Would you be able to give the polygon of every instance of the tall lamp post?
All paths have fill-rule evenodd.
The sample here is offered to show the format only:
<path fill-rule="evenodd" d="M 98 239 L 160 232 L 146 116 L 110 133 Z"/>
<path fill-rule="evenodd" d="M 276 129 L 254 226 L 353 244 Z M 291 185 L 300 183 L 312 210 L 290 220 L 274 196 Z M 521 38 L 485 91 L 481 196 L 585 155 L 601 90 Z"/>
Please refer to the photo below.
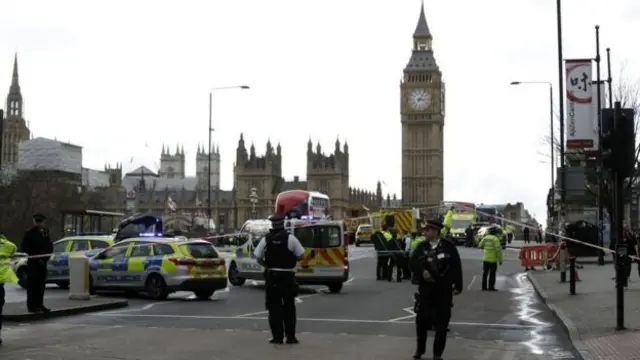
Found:
<path fill-rule="evenodd" d="M 246 85 L 236 85 L 238 86 L 233 86 L 217 87 L 210 89 L 209 96 L 209 112 L 208 135 L 208 161 L 207 170 L 208 172 L 207 177 L 208 185 L 207 189 L 208 193 L 207 200 L 207 205 L 208 227 L 212 226 L 211 225 L 212 213 L 212 203 L 211 199 L 212 191 L 212 179 L 211 175 L 212 159 L 212 133 L 214 130 L 212 122 L 213 91 L 221 90 L 240 89 L 247 90 L 251 88 Z"/>
<path fill-rule="evenodd" d="M 555 191 L 555 165 L 554 156 L 555 152 L 554 131 L 554 124 L 553 101 L 553 86 L 551 82 L 535 81 L 513 81 L 510 85 L 525 85 L 529 84 L 538 85 L 543 84 L 549 86 L 549 102 L 550 120 L 549 118 L 550 126 L 550 145 L 551 167 L 551 183 L 552 195 Z"/>
<path fill-rule="evenodd" d="M 252 218 L 255 219 L 256 217 L 256 206 L 258 202 L 257 188 L 253 187 L 250 190 L 249 198 L 252 208 Z"/>

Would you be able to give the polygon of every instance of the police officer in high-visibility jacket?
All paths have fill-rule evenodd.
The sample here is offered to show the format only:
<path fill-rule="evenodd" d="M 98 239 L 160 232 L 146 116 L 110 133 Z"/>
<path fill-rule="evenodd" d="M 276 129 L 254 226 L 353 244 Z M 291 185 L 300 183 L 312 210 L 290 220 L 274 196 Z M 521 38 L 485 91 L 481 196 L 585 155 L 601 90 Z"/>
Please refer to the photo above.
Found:
<path fill-rule="evenodd" d="M 5 291 L 4 284 L 17 283 L 18 279 L 14 272 L 13 272 L 10 260 L 17 250 L 16 246 L 2 235 L 0 235 L 0 345 L 2 345 L 1 330 L 2 332 L 2 313 L 5 302 Z"/>
<path fill-rule="evenodd" d="M 454 213 L 455 210 L 453 206 L 447 211 L 447 212 L 444 217 L 442 223 L 442 229 L 440 232 L 440 237 L 443 239 L 447 239 L 447 238 L 450 234 L 451 230 L 451 226 L 452 220 Z"/>
<path fill-rule="evenodd" d="M 502 250 L 500 236 L 501 232 L 499 227 L 494 225 L 489 228 L 486 235 L 478 242 L 478 247 L 483 249 L 483 264 L 482 287 L 482 291 L 498 291 L 495 287 L 497 267 L 502 264 Z"/>

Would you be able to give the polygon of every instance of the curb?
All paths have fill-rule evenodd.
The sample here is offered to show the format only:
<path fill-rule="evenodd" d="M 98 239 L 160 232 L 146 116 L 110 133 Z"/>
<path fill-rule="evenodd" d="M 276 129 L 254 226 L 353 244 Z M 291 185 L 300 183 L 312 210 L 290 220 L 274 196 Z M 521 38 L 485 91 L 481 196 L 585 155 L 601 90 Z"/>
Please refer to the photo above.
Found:
<path fill-rule="evenodd" d="M 582 360 L 591 360 L 595 358 L 589 353 L 587 348 L 581 338 L 576 326 L 573 323 L 566 315 L 563 310 L 559 308 L 554 304 L 548 301 L 549 297 L 548 293 L 544 290 L 535 277 L 527 273 L 527 277 L 539 298 L 548 306 L 554 316 L 567 334 L 572 345 L 577 354 L 581 357 Z"/>
<path fill-rule="evenodd" d="M 69 316 L 89 313 L 122 308 L 127 307 L 129 305 L 127 300 L 117 300 L 98 304 L 92 304 L 65 308 L 57 310 L 53 310 L 49 313 L 25 313 L 10 315 L 3 315 L 3 321 L 10 322 L 30 322 Z"/>

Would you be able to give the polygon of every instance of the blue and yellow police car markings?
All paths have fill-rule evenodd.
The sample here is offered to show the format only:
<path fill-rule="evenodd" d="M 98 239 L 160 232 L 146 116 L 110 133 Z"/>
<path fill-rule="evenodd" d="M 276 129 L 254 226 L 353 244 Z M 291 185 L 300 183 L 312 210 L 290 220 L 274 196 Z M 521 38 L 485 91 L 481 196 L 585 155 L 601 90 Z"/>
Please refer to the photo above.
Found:
<path fill-rule="evenodd" d="M 162 269 L 162 265 L 164 257 L 165 256 L 151 256 L 149 257 L 145 257 L 144 261 L 143 262 L 143 270 L 146 271 L 159 271 Z"/>

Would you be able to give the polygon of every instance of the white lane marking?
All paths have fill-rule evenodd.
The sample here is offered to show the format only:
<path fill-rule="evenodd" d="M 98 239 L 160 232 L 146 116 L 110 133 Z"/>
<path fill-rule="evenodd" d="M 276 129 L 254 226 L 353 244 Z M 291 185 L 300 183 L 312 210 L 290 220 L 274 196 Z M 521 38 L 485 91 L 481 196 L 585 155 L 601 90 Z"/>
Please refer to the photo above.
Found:
<path fill-rule="evenodd" d="M 268 311 L 261 311 L 259 312 L 255 312 L 243 314 L 235 316 L 235 317 L 240 318 L 248 316 L 254 316 L 259 315 L 268 314 Z"/>
<path fill-rule="evenodd" d="M 470 290 L 473 286 L 477 278 L 477 275 L 474 275 L 472 279 L 467 288 L 467 290 Z"/>
<path fill-rule="evenodd" d="M 392 322 L 398 322 L 403 320 L 412 319 L 415 317 L 415 314 L 410 315 L 396 318 L 387 321 Z"/>
<path fill-rule="evenodd" d="M 233 316 L 216 316 L 194 315 L 150 314 L 121 314 L 99 313 L 92 314 L 86 316 L 115 317 L 152 318 L 181 319 L 203 319 L 226 320 L 267 320 L 267 317 L 253 316 L 245 316 L 241 317 Z M 392 322 L 388 320 L 351 319 L 321 318 L 297 318 L 297 321 L 320 322 L 351 323 L 387 324 L 414 324 L 414 321 L 396 321 Z M 490 323 L 458 322 L 449 322 L 453 325 L 469 326 L 503 328 L 530 329 L 535 328 L 541 328 L 541 326 L 533 325 L 510 324 Z"/>

